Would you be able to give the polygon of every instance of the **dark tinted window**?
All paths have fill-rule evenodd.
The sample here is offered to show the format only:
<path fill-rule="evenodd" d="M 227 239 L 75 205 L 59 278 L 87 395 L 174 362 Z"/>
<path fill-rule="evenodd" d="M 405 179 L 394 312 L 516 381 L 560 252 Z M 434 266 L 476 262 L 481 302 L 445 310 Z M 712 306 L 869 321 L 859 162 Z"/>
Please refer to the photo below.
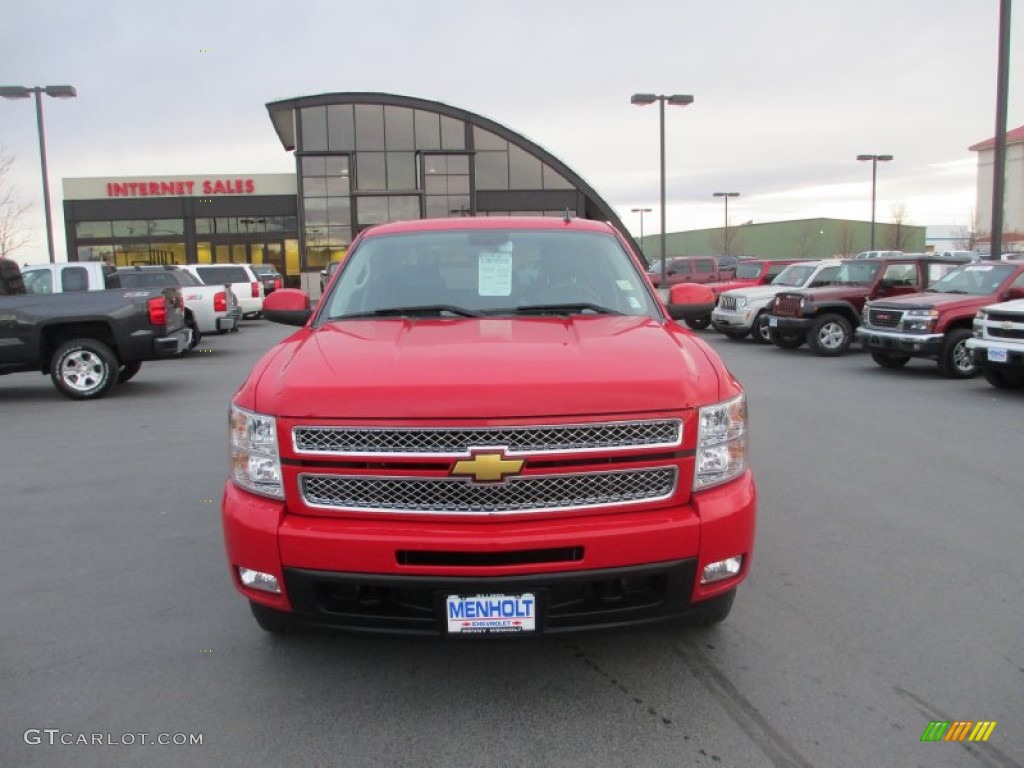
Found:
<path fill-rule="evenodd" d="M 737 278 L 748 279 L 759 278 L 763 266 L 763 262 L 744 262 L 737 267 L 735 275 Z M 782 270 L 780 266 L 775 272 L 775 274 Z"/>
<path fill-rule="evenodd" d="M 203 283 L 214 285 L 228 283 L 249 283 L 251 280 L 246 270 L 242 267 L 224 265 L 226 266 L 200 266 L 195 269 Z"/>
<path fill-rule="evenodd" d="M 85 267 L 66 267 L 61 270 L 61 277 L 62 289 L 64 292 L 87 291 L 89 287 L 88 273 Z"/>

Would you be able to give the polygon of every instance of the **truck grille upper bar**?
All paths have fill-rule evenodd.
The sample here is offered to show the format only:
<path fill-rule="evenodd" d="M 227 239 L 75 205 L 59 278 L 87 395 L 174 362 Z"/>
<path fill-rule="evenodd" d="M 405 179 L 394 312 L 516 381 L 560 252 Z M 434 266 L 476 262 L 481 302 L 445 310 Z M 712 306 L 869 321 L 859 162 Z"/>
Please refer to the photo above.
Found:
<path fill-rule="evenodd" d="M 300 474 L 299 479 L 300 490 L 305 504 L 316 508 L 375 512 L 477 515 L 509 514 L 569 510 L 661 500 L 671 497 L 676 489 L 678 476 L 677 467 L 657 467 L 606 472 L 587 472 L 564 475 L 532 475 L 513 477 L 502 483 L 476 483 L 460 478 L 389 477 L 366 475 Z"/>
<path fill-rule="evenodd" d="M 870 324 L 877 327 L 889 327 L 894 328 L 899 326 L 903 316 L 903 310 L 885 309 L 877 309 L 871 308 L 868 313 Z"/>
<path fill-rule="evenodd" d="M 718 306 L 722 309 L 732 311 L 736 311 L 736 297 L 725 295 L 720 295 L 718 302 Z"/>
<path fill-rule="evenodd" d="M 489 447 L 502 448 L 509 454 L 524 454 L 537 455 L 572 452 L 639 450 L 678 447 L 682 441 L 682 422 L 679 418 L 654 420 L 518 427 L 420 428 L 388 427 L 376 428 L 297 426 L 292 430 L 295 453 L 337 456 L 353 455 L 463 457 L 472 449 Z"/>

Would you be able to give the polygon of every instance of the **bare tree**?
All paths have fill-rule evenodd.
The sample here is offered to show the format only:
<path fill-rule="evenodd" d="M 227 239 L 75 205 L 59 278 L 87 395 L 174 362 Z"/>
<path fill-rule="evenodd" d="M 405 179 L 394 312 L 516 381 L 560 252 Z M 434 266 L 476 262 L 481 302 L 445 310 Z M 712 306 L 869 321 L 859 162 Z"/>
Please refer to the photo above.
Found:
<path fill-rule="evenodd" d="M 739 228 L 730 224 L 727 230 L 724 228 L 711 233 L 709 237 L 709 244 L 713 253 L 725 255 L 737 255 L 742 246 L 742 240 Z"/>
<path fill-rule="evenodd" d="M 893 226 L 889 231 L 888 236 L 889 250 L 903 251 L 907 250 L 911 241 L 911 233 L 909 229 L 910 219 L 908 206 L 904 202 L 900 202 L 893 205 L 891 211 L 893 222 Z"/>
<path fill-rule="evenodd" d="M 813 221 L 808 221 L 798 231 L 796 237 L 796 257 L 802 259 L 810 258 L 814 253 L 820 234 L 819 228 Z"/>
<path fill-rule="evenodd" d="M 30 208 L 30 204 L 22 199 L 17 189 L 11 180 L 14 157 L 0 144 L 0 257 L 12 258 L 21 250 L 30 245 L 34 239 L 31 234 L 24 226 L 22 220 Z"/>
<path fill-rule="evenodd" d="M 977 243 L 978 232 L 977 232 L 975 207 L 971 206 L 968 215 L 968 224 L 955 227 L 953 231 L 953 245 L 956 250 L 974 250 Z"/>
<path fill-rule="evenodd" d="M 854 242 L 855 236 L 853 224 L 847 220 L 838 225 L 837 232 L 837 244 L 838 254 L 845 258 L 851 256 L 854 250 Z"/>

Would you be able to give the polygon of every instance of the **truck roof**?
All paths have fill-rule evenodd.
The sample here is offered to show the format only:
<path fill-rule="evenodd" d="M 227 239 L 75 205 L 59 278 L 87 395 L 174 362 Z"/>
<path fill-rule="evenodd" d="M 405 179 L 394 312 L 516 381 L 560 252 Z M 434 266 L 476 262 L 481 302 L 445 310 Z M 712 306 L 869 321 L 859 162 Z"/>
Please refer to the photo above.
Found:
<path fill-rule="evenodd" d="M 609 223 L 589 219 L 557 217 L 494 217 L 475 217 L 409 220 L 377 225 L 365 230 L 366 235 L 407 233 L 405 232 L 444 231 L 475 229 L 498 230 L 505 229 L 562 229 L 566 228 L 608 233 L 617 231 Z"/>

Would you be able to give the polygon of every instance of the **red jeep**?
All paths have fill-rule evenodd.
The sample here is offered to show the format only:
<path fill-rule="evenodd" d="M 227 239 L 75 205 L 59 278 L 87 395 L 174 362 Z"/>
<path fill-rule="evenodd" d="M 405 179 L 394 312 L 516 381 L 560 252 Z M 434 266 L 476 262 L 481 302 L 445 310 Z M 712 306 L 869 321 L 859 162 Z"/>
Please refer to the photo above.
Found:
<path fill-rule="evenodd" d="M 713 291 L 716 296 L 728 290 L 750 286 L 768 284 L 789 265 L 798 260 L 775 260 L 745 259 L 739 261 L 736 269 L 735 276 L 730 279 L 705 283 Z M 711 313 L 707 315 L 690 319 L 685 322 L 689 327 L 695 330 L 703 330 L 711 325 Z"/>
<path fill-rule="evenodd" d="M 899 297 L 869 301 L 864 308 L 861 326 L 856 332 L 864 348 L 878 365 L 888 368 L 902 367 L 913 357 L 937 360 L 942 373 L 954 378 L 966 378 L 976 375 L 978 368 L 966 343 L 972 336 L 972 324 L 978 310 L 987 305 L 1009 300 L 1012 289 L 1024 289 L 1024 262 L 982 262 L 964 266 L 944 276 L 924 292 Z"/>
<path fill-rule="evenodd" d="M 447 636 L 550 633 L 685 617 L 707 622 L 724 620 L 752 558 L 757 493 L 747 462 L 747 423 L 744 391 L 710 346 L 674 322 L 651 288 L 626 240 L 608 224 L 587 220 L 491 217 L 408 221 L 362 231 L 314 311 L 301 290 L 279 289 L 265 303 L 266 318 L 303 327 L 265 354 L 233 398 L 230 409 L 231 472 L 221 506 L 231 578 L 266 631 L 284 632 L 295 622 L 354 629 Z M 672 299 L 689 292 L 709 307 L 711 292 L 697 284 L 672 287 Z"/>

